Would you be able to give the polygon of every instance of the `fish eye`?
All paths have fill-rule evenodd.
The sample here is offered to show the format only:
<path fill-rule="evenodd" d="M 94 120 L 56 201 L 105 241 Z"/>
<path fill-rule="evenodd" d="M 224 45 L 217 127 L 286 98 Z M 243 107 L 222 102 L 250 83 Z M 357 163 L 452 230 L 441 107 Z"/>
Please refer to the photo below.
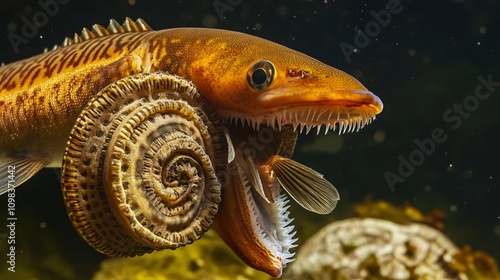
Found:
<path fill-rule="evenodd" d="M 274 65 L 270 61 L 266 60 L 262 60 L 255 63 L 249 70 L 247 74 L 247 80 L 250 86 L 255 90 L 260 91 L 268 87 L 272 82 L 276 73 Z"/>

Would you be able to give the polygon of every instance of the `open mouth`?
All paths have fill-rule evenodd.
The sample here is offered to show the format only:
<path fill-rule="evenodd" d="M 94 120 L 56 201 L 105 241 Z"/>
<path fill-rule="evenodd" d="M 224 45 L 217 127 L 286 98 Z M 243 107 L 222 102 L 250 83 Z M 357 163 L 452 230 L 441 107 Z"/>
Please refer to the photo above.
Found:
<path fill-rule="evenodd" d="M 328 214 L 334 209 L 340 197 L 336 188 L 315 171 L 289 158 L 293 149 L 297 133 L 308 133 L 315 127 L 318 134 L 322 131 L 336 131 L 340 134 L 359 130 L 373 121 L 382 108 L 367 105 L 355 106 L 327 106 L 323 104 L 310 104 L 306 106 L 282 106 L 276 110 L 252 116 L 234 113 L 223 119 L 229 130 L 228 140 L 232 156 L 227 160 L 230 164 L 232 181 L 226 188 L 223 201 L 223 207 L 230 207 L 223 212 L 237 212 L 238 222 L 243 224 L 230 236 L 223 237 L 228 244 L 245 244 L 242 248 L 232 249 L 251 266 L 266 272 L 275 277 L 279 277 L 285 265 L 293 260 L 294 253 L 289 251 L 294 247 L 297 240 L 289 213 L 289 197 L 293 198 L 298 204 L 310 211 L 321 214 Z M 264 145 L 252 144 L 252 140 L 259 139 L 259 133 L 266 129 L 271 131 L 274 138 Z M 258 146 L 268 147 L 259 151 Z M 285 188 L 286 193 L 280 191 Z"/>

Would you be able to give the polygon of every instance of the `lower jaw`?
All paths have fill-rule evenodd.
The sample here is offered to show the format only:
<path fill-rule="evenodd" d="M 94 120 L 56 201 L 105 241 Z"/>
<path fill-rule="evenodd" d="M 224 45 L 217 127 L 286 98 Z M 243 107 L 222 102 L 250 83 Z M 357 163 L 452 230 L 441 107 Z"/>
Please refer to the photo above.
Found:
<path fill-rule="evenodd" d="M 222 200 L 218 214 L 214 222 L 213 227 L 224 241 L 246 264 L 255 269 L 265 272 L 274 277 L 280 277 L 285 264 L 285 260 L 276 255 L 272 250 L 266 247 L 259 232 L 256 232 L 254 225 L 256 217 L 252 217 L 255 213 L 249 199 L 255 199 L 252 197 L 252 191 L 245 183 L 240 176 L 234 176 L 234 174 L 238 174 L 237 167 L 232 163 L 228 168 L 228 174 L 233 176 L 227 176 L 225 186 L 223 189 Z M 275 247 L 281 247 L 280 243 Z M 259 217 L 263 219 L 268 217 Z"/>

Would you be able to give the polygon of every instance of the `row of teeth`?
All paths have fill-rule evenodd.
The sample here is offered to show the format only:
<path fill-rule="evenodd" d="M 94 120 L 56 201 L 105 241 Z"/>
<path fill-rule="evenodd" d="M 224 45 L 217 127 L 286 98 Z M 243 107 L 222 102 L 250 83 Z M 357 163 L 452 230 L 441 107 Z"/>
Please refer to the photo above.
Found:
<path fill-rule="evenodd" d="M 290 225 L 294 219 L 288 217 L 290 213 L 288 210 L 290 206 L 289 204 L 289 200 L 285 194 L 280 194 L 277 202 L 278 206 L 275 208 L 278 212 L 277 215 L 277 219 L 279 222 L 277 233 L 278 239 L 281 240 L 282 249 L 279 256 L 283 259 L 285 265 L 295 260 L 293 257 L 295 253 L 290 253 L 290 250 L 298 245 L 294 243 L 299 239 L 294 237 L 297 231 L 293 231 L 294 227 L 293 225 Z"/>
<path fill-rule="evenodd" d="M 294 219 L 287 217 L 290 213 L 288 210 L 290 206 L 288 205 L 289 201 L 285 194 L 278 195 L 277 202 L 268 205 L 272 208 L 273 221 L 270 221 L 270 225 L 276 222 L 276 231 L 272 233 L 267 232 L 265 228 L 261 226 L 261 222 L 257 221 L 264 216 L 260 213 L 254 199 L 250 199 L 253 197 L 252 188 L 251 184 L 247 178 L 243 178 L 243 184 L 246 189 L 246 197 L 251 198 L 247 200 L 250 206 L 252 213 L 254 229 L 258 232 L 259 236 L 268 244 L 272 244 L 267 248 L 272 248 L 274 255 L 282 259 L 285 265 L 293 261 L 293 257 L 296 253 L 292 253 L 288 250 L 297 246 L 295 243 L 299 238 L 292 238 L 295 236 L 296 232 L 293 225 L 290 225 Z M 277 240 L 280 247 L 277 247 L 276 241 L 273 240 Z"/>
<path fill-rule="evenodd" d="M 294 128 L 294 132 L 298 127 L 300 133 L 303 133 L 304 129 L 306 130 L 304 134 L 308 134 L 312 128 L 316 128 L 316 135 L 318 135 L 323 128 L 325 135 L 330 131 L 334 131 L 338 130 L 339 135 L 356 131 L 356 132 L 363 128 L 366 125 L 371 123 L 376 117 L 373 117 L 369 119 L 363 119 L 359 118 L 347 120 L 343 120 L 337 121 L 333 123 L 323 124 L 315 125 L 317 124 L 310 125 L 301 123 L 299 124 L 293 124 Z"/>
<path fill-rule="evenodd" d="M 322 115 L 329 110 L 325 109 L 318 114 L 318 111 L 310 109 L 306 111 L 301 111 L 297 113 L 287 112 L 268 117 L 258 117 L 254 118 L 248 117 L 244 117 L 240 118 L 236 117 L 230 117 L 226 119 L 226 123 L 237 125 L 240 123 L 243 127 L 248 126 L 257 131 L 262 123 L 280 130 L 283 124 L 292 124 L 295 130 L 299 129 L 301 134 L 305 128 L 305 133 L 308 134 L 315 127 L 317 136 L 323 128 L 325 135 L 330 131 L 334 131 L 338 130 L 339 135 L 348 132 L 358 131 L 375 120 L 375 115 L 365 111 L 354 116 L 350 116 L 350 113 L 344 112 L 336 112 L 336 118 L 332 119 L 333 111 L 330 111 L 324 123 L 318 123 Z M 347 116 L 344 118 L 340 118 L 341 114 Z"/>

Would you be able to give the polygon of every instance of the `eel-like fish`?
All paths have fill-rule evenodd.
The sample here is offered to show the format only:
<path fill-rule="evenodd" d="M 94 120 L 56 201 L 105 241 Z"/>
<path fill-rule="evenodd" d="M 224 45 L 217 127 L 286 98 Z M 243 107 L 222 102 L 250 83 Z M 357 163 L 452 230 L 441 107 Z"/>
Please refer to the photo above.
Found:
<path fill-rule="evenodd" d="M 254 36 L 225 30 L 197 28 L 179 28 L 154 31 L 144 21 L 127 19 L 122 26 L 113 19 L 108 28 L 96 25 L 71 39 L 67 38 L 64 44 L 42 54 L 0 67 L 0 194 L 8 191 L 9 166 L 16 165 L 16 185 L 21 184 L 44 167 L 60 167 L 65 146 L 70 131 L 81 110 L 94 95 L 106 86 L 124 77 L 139 73 L 165 71 L 192 81 L 202 95 L 228 125 L 245 127 L 252 130 L 257 138 L 259 129 L 265 127 L 277 131 L 287 127 L 298 131 L 322 128 L 341 132 L 358 130 L 373 120 L 383 107 L 381 100 L 350 75 L 303 54 L 280 45 Z M 254 159 L 239 145 L 234 142 L 232 165 L 228 165 L 235 175 L 229 181 L 233 188 L 226 187 L 220 216 L 215 220 L 215 228 L 226 242 L 245 262 L 276 277 L 280 276 L 283 268 L 293 255 L 289 251 L 295 242 L 286 209 L 286 199 L 274 190 L 257 187 L 255 191 L 248 191 L 249 179 L 259 174 L 263 181 L 281 173 L 281 180 L 290 180 L 293 187 L 285 188 L 298 203 L 313 212 L 328 213 L 335 207 L 338 194 L 333 186 L 314 186 L 315 182 L 307 179 L 311 172 L 303 166 L 278 154 L 270 155 L 263 161 L 252 164 Z M 259 208 L 259 217 L 250 221 L 252 215 L 256 215 L 255 208 Z M 270 182 L 255 182 L 266 187 L 274 184 Z"/>

